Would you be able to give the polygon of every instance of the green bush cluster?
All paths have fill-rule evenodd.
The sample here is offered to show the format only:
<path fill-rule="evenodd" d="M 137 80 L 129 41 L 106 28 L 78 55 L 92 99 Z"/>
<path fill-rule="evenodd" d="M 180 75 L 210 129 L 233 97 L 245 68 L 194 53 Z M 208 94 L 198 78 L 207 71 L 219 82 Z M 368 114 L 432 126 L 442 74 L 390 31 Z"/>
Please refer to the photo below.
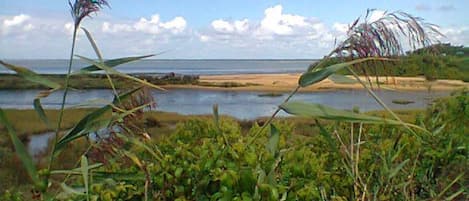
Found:
<path fill-rule="evenodd" d="M 345 123 L 331 122 L 321 125 L 321 132 L 306 136 L 294 134 L 294 124 L 279 121 L 275 122 L 276 127 L 261 132 L 262 137 L 252 143 L 252 136 L 261 129 L 256 123 L 247 133 L 243 133 L 238 123 L 234 120 L 224 119 L 218 123 L 201 119 L 194 119 L 178 125 L 175 133 L 153 141 L 144 141 L 151 151 L 135 144 L 127 144 L 123 147 L 136 155 L 139 163 L 134 163 L 127 157 L 109 159 L 110 163 L 92 173 L 94 180 L 90 188 L 90 197 L 94 200 L 140 200 L 147 194 L 150 200 L 355 200 L 364 197 L 371 200 L 419 200 L 452 198 L 453 199 L 468 199 L 468 153 L 469 139 L 467 135 L 469 118 L 469 102 L 468 89 L 454 94 L 450 98 L 439 100 L 423 115 L 416 119 L 416 123 L 428 129 L 431 133 L 418 132 L 415 136 L 403 128 L 397 126 L 379 125 L 369 126 L 358 123 Z M 74 200 L 81 200 L 84 195 L 68 197 Z M 161 153 L 161 160 L 155 157 L 152 152 Z M 353 158 L 349 156 L 351 147 L 355 149 Z M 82 185 L 81 179 L 77 179 L 73 185 Z M 275 131 L 279 133 L 277 141 L 273 140 Z M 403 137 L 397 141 L 397 136 L 402 133 Z M 146 190 L 144 183 L 150 181 Z"/>

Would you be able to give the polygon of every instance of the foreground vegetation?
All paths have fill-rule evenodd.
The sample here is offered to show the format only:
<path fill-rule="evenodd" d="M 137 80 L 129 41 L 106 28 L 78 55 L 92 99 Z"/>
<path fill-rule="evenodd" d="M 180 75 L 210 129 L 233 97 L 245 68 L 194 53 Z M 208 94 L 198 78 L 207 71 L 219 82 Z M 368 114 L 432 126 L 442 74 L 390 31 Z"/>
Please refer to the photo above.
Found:
<path fill-rule="evenodd" d="M 419 132 L 415 135 L 399 126 L 385 125 L 368 125 L 360 123 L 342 123 L 334 121 L 317 121 L 305 118 L 279 119 L 274 122 L 275 127 L 263 131 L 260 139 L 251 144 L 253 137 L 260 128 L 258 122 L 241 122 L 225 117 L 218 121 L 213 117 L 186 117 L 173 114 L 149 113 L 133 122 L 147 131 L 151 138 L 138 143 L 117 137 L 91 148 L 88 155 L 88 163 L 101 165 L 90 172 L 89 197 L 100 200 L 141 200 L 147 192 L 150 199 L 183 200 L 248 200 L 261 198 L 265 200 L 348 200 L 364 196 L 370 199 L 385 200 L 416 200 L 452 198 L 462 200 L 469 198 L 468 190 L 469 141 L 467 124 L 469 120 L 469 91 L 465 90 L 438 101 L 424 112 L 400 111 L 402 117 L 426 128 L 432 133 Z M 12 187 L 25 185 L 28 175 L 16 174 L 18 162 L 9 145 L 2 148 L 2 155 L 6 160 L 2 160 L 2 178 L 7 178 L 1 187 L 7 191 L 3 199 L 9 199 L 21 195 L 28 195 L 26 187 Z M 86 141 L 78 141 L 66 149 L 55 166 L 65 169 L 73 168 L 77 159 L 88 147 Z M 78 175 L 67 182 L 70 187 L 83 186 L 83 179 L 79 172 L 69 172 Z M 83 193 L 63 191 L 61 196 L 80 200 L 86 197 Z M 177 122 L 177 127 L 167 126 Z M 55 179 L 64 178 L 56 174 Z M 402 134 L 402 140 L 396 140 Z"/>
<path fill-rule="evenodd" d="M 23 79 L 44 86 L 48 90 L 40 92 L 34 100 L 34 109 L 45 129 L 56 130 L 50 148 L 42 159 L 35 162 L 26 149 L 10 119 L 16 115 L 0 110 L 0 122 L 9 139 L 1 149 L 2 179 L 7 182 L 1 200 L 35 199 L 40 200 L 430 200 L 468 200 L 468 151 L 469 91 L 466 89 L 436 103 L 424 114 L 415 116 L 412 122 L 406 121 L 387 107 L 366 82 L 360 79 L 357 72 L 367 73 L 367 69 L 394 62 L 403 52 L 400 40 L 407 39 L 409 47 L 430 46 L 434 40 L 430 37 L 439 34 L 432 25 L 403 12 L 390 12 L 372 23 L 368 19 L 370 9 L 363 20 L 358 19 L 352 23 L 345 39 L 318 64 L 309 69 L 299 78 L 297 87 L 268 119 L 243 127 L 235 120 L 218 116 L 218 106 L 214 106 L 213 117 L 196 118 L 180 122 L 173 131 L 151 130 L 162 123 L 144 112 L 155 108 L 155 102 L 146 87 L 164 90 L 149 81 L 117 71 L 115 66 L 150 56 L 104 60 L 90 33 L 83 29 L 97 56 L 96 60 L 74 54 L 77 33 L 84 18 L 108 5 L 105 0 L 77 0 L 70 4 L 74 27 L 68 72 L 63 81 L 54 80 L 22 67 L 0 61 L 2 65 L 15 72 Z M 357 110 L 346 111 L 315 104 L 289 101 L 300 89 L 315 84 L 344 69 L 348 71 L 386 111 L 386 116 L 363 114 Z M 114 100 L 101 108 L 93 109 L 76 122 L 65 109 L 67 93 L 72 86 L 74 77 L 99 71 L 103 71 L 114 93 Z M 61 109 L 56 112 L 47 112 L 42 108 L 41 99 L 59 90 L 63 90 Z M 118 90 L 114 80 L 117 76 L 139 84 L 134 88 Z M 71 72 L 74 55 L 91 65 L 75 74 Z M 304 118 L 294 124 L 287 120 L 275 118 L 280 110 Z M 22 185 L 26 177 L 31 181 L 31 185 Z M 332 59 L 340 62 L 333 65 L 326 64 Z M 14 169 L 21 162 L 23 169 Z M 397 24 L 398 29 L 389 27 Z M 27 133 L 28 128 L 19 132 Z"/>

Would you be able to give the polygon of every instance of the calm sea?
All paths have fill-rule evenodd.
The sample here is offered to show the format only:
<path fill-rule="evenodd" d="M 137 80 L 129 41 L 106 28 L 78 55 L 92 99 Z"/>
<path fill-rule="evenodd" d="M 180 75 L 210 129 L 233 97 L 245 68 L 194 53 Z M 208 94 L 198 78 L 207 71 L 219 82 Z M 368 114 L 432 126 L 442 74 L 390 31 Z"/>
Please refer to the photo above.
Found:
<path fill-rule="evenodd" d="M 318 60 L 142 60 L 122 65 L 117 67 L 118 70 L 125 73 L 141 73 L 164 74 L 172 72 L 179 74 L 196 75 L 212 75 L 235 74 L 246 74 L 261 73 L 265 74 L 274 73 L 288 73 L 303 72 L 312 63 L 316 62 Z M 68 61 L 66 60 L 6 60 L 7 62 L 26 67 L 38 73 L 45 74 L 65 74 L 67 69 Z M 77 70 L 88 65 L 88 64 L 76 59 L 74 62 L 73 70 Z M 0 67 L 0 73 L 14 73 L 5 68 Z"/>

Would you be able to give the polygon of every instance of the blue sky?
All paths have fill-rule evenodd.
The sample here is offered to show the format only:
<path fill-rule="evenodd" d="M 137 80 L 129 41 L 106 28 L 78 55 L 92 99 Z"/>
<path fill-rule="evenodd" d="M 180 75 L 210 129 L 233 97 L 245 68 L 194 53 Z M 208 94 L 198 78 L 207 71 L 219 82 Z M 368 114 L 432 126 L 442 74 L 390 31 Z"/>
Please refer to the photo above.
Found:
<path fill-rule="evenodd" d="M 161 1 L 155 0 L 109 0 L 111 8 L 106 8 L 92 18 L 86 19 L 82 25 L 92 32 L 106 57 L 116 57 L 168 51 L 156 58 L 182 59 L 257 58 L 320 58 L 331 50 L 335 39 L 344 38 L 344 27 L 365 12 L 367 8 L 392 11 L 401 10 L 440 26 L 440 30 L 447 36 L 440 41 L 469 46 L 469 15 L 466 10 L 469 6 L 468 0 L 393 1 L 315 1 L 299 0 L 281 1 L 239 0 L 235 1 L 209 0 L 192 1 L 186 0 Z M 0 58 L 66 58 L 70 41 L 71 20 L 67 1 L 47 0 L 5 0 L 0 2 Z M 79 54 L 92 56 L 92 50 L 81 34 L 77 48 Z"/>

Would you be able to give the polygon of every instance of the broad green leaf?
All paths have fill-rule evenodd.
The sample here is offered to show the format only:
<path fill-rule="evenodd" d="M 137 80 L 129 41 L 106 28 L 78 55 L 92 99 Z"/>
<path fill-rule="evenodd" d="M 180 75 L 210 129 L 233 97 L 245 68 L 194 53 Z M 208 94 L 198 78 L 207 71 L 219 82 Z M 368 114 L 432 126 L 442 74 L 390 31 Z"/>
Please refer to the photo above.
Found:
<path fill-rule="evenodd" d="M 52 128 L 52 127 L 46 115 L 42 106 L 39 98 L 35 98 L 37 99 L 34 99 L 34 104 L 33 102 L 34 108 L 35 110 L 42 122 L 43 121 L 45 123 L 48 128 Z"/>
<path fill-rule="evenodd" d="M 328 78 L 335 83 L 340 84 L 354 84 L 359 82 L 356 80 L 343 75 L 337 74 L 333 73 L 335 74 L 331 74 Z"/>
<path fill-rule="evenodd" d="M 15 130 L 9 122 L 6 116 L 1 108 L 0 109 L 0 123 L 4 125 L 4 126 L 7 130 L 13 145 L 16 153 L 23 164 L 28 174 L 37 188 L 42 191 L 46 188 L 46 185 L 40 178 L 36 168 L 31 157 L 28 153 L 24 145 L 20 140 L 16 134 Z"/>
<path fill-rule="evenodd" d="M 74 140 L 87 135 L 91 131 L 98 127 L 103 127 L 107 125 L 110 121 L 109 119 L 99 121 L 102 116 L 108 112 L 110 112 L 112 108 L 111 103 L 94 111 L 83 118 L 65 135 L 58 141 L 54 149 L 54 153 L 64 148 L 65 145 Z M 136 88 L 119 96 L 114 98 L 113 104 L 117 104 L 119 100 L 124 100 L 137 91 L 141 89 L 141 87 Z"/>
<path fill-rule="evenodd" d="M 103 59 L 102 55 L 95 41 L 92 36 L 88 30 L 82 27 L 82 29 L 85 33 L 96 54 L 100 61 L 101 61 L 102 63 Z"/>
<path fill-rule="evenodd" d="M 268 150 L 272 155 L 273 156 L 275 156 L 278 151 L 278 146 L 280 138 L 280 134 L 277 128 L 272 124 L 271 123 L 270 132 L 270 136 L 268 141 L 266 147 Z"/>
<path fill-rule="evenodd" d="M 89 168 L 88 161 L 86 156 L 82 155 L 81 158 L 81 167 L 80 167 L 83 178 L 84 183 L 85 187 L 85 193 L 87 197 L 87 200 L 89 200 L 89 196 L 88 191 L 89 187 L 88 182 L 89 184 L 89 178 L 88 174 Z"/>
<path fill-rule="evenodd" d="M 112 107 L 109 105 L 107 105 L 94 111 L 87 115 L 82 119 L 64 136 L 57 142 L 54 152 L 58 151 L 65 147 L 65 145 L 74 140 L 84 136 L 88 134 L 88 132 L 93 130 L 97 127 L 97 123 L 103 124 L 101 125 L 106 125 L 106 122 L 110 122 L 108 121 L 104 122 L 100 121 L 98 121 L 105 113 L 110 112 Z"/>
<path fill-rule="evenodd" d="M 135 57 L 128 57 L 115 59 L 109 60 L 104 61 L 104 65 L 108 66 L 108 67 L 112 68 L 116 66 L 134 61 L 140 60 L 141 59 L 150 57 L 155 56 L 153 53 L 152 55 L 148 55 Z M 95 71 L 99 71 L 104 69 L 98 67 L 98 66 L 94 64 L 83 68 L 73 74 L 78 74 L 83 73 L 81 74 L 90 73 Z"/>
<path fill-rule="evenodd" d="M 144 80 L 139 79 L 130 75 L 123 73 L 120 72 L 108 66 L 104 63 L 97 62 L 91 59 L 81 56 L 78 55 L 76 56 L 83 60 L 97 66 L 99 68 L 106 71 L 106 73 L 120 76 L 140 83 L 147 86 L 157 89 L 162 90 L 166 90 L 162 88 Z"/>
<path fill-rule="evenodd" d="M 334 73 L 346 67 L 351 65 L 360 63 L 371 60 L 389 60 L 391 59 L 380 58 L 370 57 L 368 58 L 358 59 L 351 61 L 332 65 L 315 71 L 307 72 L 302 75 L 299 80 L 299 84 L 301 87 L 305 87 L 321 81 L 325 79 Z"/>
<path fill-rule="evenodd" d="M 381 124 L 383 123 L 396 125 L 400 125 L 404 124 L 399 121 L 378 117 L 342 110 L 337 109 L 318 104 L 311 103 L 293 102 L 289 102 L 284 104 L 279 107 L 286 112 L 293 115 L 309 117 L 325 119 L 351 122 L 370 123 Z M 415 128 L 424 129 L 412 124 L 404 123 L 405 125 L 410 126 Z"/>
<path fill-rule="evenodd" d="M 46 86 L 53 89 L 57 89 L 61 87 L 61 85 L 46 78 L 36 73 L 35 72 L 24 67 L 19 66 L 6 63 L 0 60 L 0 64 L 1 64 L 7 68 L 14 71 L 21 77 L 26 80 L 39 84 Z"/>

